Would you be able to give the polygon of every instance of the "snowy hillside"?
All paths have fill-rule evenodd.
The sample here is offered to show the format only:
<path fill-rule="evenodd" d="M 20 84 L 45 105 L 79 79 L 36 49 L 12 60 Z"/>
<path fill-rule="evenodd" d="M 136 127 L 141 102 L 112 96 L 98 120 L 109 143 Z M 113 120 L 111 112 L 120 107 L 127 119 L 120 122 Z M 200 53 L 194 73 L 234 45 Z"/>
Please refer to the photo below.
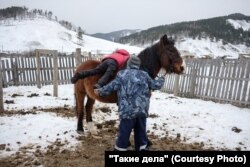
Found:
<path fill-rule="evenodd" d="M 40 17 L 35 19 L 15 20 L 11 19 L 5 20 L 0 21 L 0 51 L 4 51 L 19 52 L 28 51 L 36 49 L 52 49 L 57 50 L 60 52 L 73 52 L 76 48 L 80 48 L 84 51 L 93 52 L 99 52 L 109 53 L 113 51 L 118 48 L 122 48 L 126 49 L 131 53 L 136 53 L 140 52 L 143 48 L 129 46 L 108 41 L 84 35 L 83 36 L 83 40 L 79 40 L 77 37 L 77 33 L 69 30 L 62 26 L 57 22 L 49 20 L 43 17 Z"/>
<path fill-rule="evenodd" d="M 238 20 L 229 19 L 228 18 L 227 23 L 231 24 L 235 29 L 237 29 L 241 28 L 245 31 L 250 31 L 250 22 L 245 20 Z"/>
<path fill-rule="evenodd" d="M 77 32 L 69 30 L 62 26 L 57 22 L 49 20 L 47 18 L 40 16 L 40 17 L 33 19 L 18 20 L 10 19 L 0 21 L 0 51 L 21 52 L 26 51 L 30 51 L 36 49 L 52 49 L 57 50 L 60 52 L 74 52 L 76 48 L 80 48 L 84 51 L 95 53 L 109 53 L 113 52 L 116 48 L 122 48 L 126 49 L 131 53 L 137 54 L 144 48 L 152 44 L 153 43 L 145 43 L 139 47 L 132 46 L 116 43 L 86 35 L 83 35 L 83 40 L 79 40 L 77 37 Z M 229 43 L 227 44 L 223 43 L 222 40 L 218 41 L 206 37 L 200 38 L 183 37 L 176 40 L 176 45 L 179 50 L 183 53 L 200 57 L 207 55 L 215 58 L 220 57 L 226 56 L 230 58 L 238 58 L 239 53 L 250 53 L 250 48 L 243 44 L 235 45 Z M 242 20 L 236 20 L 228 19 L 226 24 L 230 24 L 236 29 L 242 28 L 245 31 L 249 30 L 250 26 L 249 22 Z"/>
<path fill-rule="evenodd" d="M 177 44 L 178 49 L 187 51 L 192 54 L 198 56 L 209 55 L 213 57 L 220 57 L 225 56 L 233 58 L 237 58 L 240 52 L 241 53 L 250 53 L 250 48 L 245 45 L 241 44 L 239 45 L 225 44 L 221 41 L 218 42 L 212 41 L 208 38 L 206 40 L 205 38 L 198 40 L 200 39 L 193 39 L 187 38 L 183 40 L 178 42 Z M 228 19 L 226 23 L 230 24 L 236 29 L 242 28 L 244 32 L 245 31 L 250 31 L 250 22 L 245 20 L 238 20 Z"/>
<path fill-rule="evenodd" d="M 175 45 L 179 51 L 180 51 L 183 56 L 188 55 L 192 55 L 196 57 L 200 57 L 209 56 L 213 58 L 221 57 L 234 58 L 238 58 L 239 54 L 249 54 L 250 52 L 250 48 L 243 44 L 235 45 L 229 43 L 227 44 L 223 44 L 222 40 L 215 42 L 217 41 L 212 41 L 208 38 L 204 38 L 198 39 L 199 38 L 194 39 L 186 37 L 185 37 L 175 41 Z M 146 47 L 152 45 L 148 43 L 143 45 L 137 45 L 141 47 Z M 154 43 L 158 42 L 158 40 L 154 42 Z M 130 43 L 126 44 L 129 45 Z"/>
<path fill-rule="evenodd" d="M 250 53 L 250 48 L 245 45 L 241 44 L 242 45 L 223 44 L 223 42 L 221 41 L 215 42 L 217 41 L 212 41 L 208 38 L 199 39 L 185 38 L 180 41 L 178 41 L 176 42 L 176 46 L 180 51 L 184 51 L 189 54 L 197 56 L 197 57 L 210 56 L 213 58 L 226 56 L 228 58 L 238 58 L 239 54 L 244 53 Z"/>
<path fill-rule="evenodd" d="M 126 29 L 124 30 L 115 31 L 108 33 L 102 33 L 90 34 L 90 36 L 91 36 L 107 40 L 112 41 L 114 42 L 119 41 L 120 38 L 126 36 L 130 35 L 134 33 L 140 32 L 142 30 L 138 29 L 132 30 Z"/>
<path fill-rule="evenodd" d="M 229 44 L 225 44 L 224 45 L 222 41 L 212 41 L 208 38 L 194 39 L 185 37 L 175 41 L 175 45 L 180 52 L 181 52 L 182 56 L 188 55 L 192 55 L 196 57 L 202 57 L 209 56 L 213 58 L 221 57 L 234 58 L 238 58 L 239 54 L 249 54 L 250 52 L 250 47 L 246 47 L 248 46 L 242 44 L 238 45 Z M 137 45 L 141 47 L 146 47 L 152 45 L 148 43 L 143 45 Z M 154 43 L 158 42 L 158 40 L 154 42 Z"/>
<path fill-rule="evenodd" d="M 165 33 L 176 41 L 177 47 L 182 53 L 186 53 L 189 55 L 193 55 L 199 57 L 207 56 L 216 57 L 221 57 L 238 58 L 239 54 L 250 54 L 250 16 L 246 16 L 242 14 L 236 13 L 230 15 L 205 19 L 194 21 L 181 22 L 177 23 L 159 26 L 150 28 L 142 31 L 138 33 L 132 34 L 128 36 L 120 38 L 120 42 L 126 44 L 134 45 L 143 47 L 150 45 L 158 40 L 161 35 Z"/>
<path fill-rule="evenodd" d="M 200 39 L 196 39 L 186 38 L 186 39 L 179 41 L 177 44 L 178 49 L 187 51 L 192 54 L 201 57 L 199 56 L 209 55 L 213 57 L 221 57 L 226 56 L 229 58 L 238 58 L 239 53 L 250 53 L 250 48 L 245 45 L 242 44 L 238 45 L 229 44 L 225 44 L 220 40 L 219 42 L 211 41 L 209 38 L 205 39 L 206 38 Z M 244 32 L 245 31 L 250 31 L 250 22 L 245 20 L 239 20 L 227 19 L 227 24 L 230 24 L 236 29 L 242 28 Z"/>

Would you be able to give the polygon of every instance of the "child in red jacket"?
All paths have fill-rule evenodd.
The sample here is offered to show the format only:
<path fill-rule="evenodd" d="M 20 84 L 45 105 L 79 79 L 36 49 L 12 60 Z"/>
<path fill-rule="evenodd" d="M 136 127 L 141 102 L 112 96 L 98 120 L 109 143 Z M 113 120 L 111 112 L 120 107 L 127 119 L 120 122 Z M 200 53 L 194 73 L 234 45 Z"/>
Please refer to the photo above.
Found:
<path fill-rule="evenodd" d="M 127 51 L 123 49 L 118 49 L 113 53 L 109 55 L 107 55 L 102 59 L 102 63 L 95 68 L 90 70 L 82 71 L 75 73 L 75 75 L 71 78 L 71 82 L 75 84 L 79 79 L 82 79 L 86 77 L 95 75 L 100 74 L 104 74 L 99 80 L 97 84 L 93 87 L 96 89 L 97 87 L 97 89 L 105 85 L 109 80 L 109 79 L 113 77 L 119 69 L 123 68 L 130 56 L 128 51 Z"/>

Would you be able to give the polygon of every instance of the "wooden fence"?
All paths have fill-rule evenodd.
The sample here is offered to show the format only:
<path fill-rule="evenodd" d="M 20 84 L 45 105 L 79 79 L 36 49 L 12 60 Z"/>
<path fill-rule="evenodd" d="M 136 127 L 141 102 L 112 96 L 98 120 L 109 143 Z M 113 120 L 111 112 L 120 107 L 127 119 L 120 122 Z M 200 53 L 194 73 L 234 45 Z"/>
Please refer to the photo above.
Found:
<path fill-rule="evenodd" d="M 206 100 L 211 100 L 223 103 L 230 103 L 234 105 L 250 108 L 250 59 L 236 59 L 232 60 L 212 59 L 190 59 L 185 61 L 187 66 L 184 75 L 167 74 L 165 78 L 165 83 L 162 90 L 166 92 L 173 93 L 178 96 L 194 98 L 200 98 Z M 58 70 L 57 74 L 58 84 L 70 84 L 70 79 L 73 75 L 76 66 L 81 62 L 94 58 L 100 60 L 97 55 L 80 55 L 81 51 L 76 49 L 76 53 L 69 55 L 57 54 L 56 59 L 41 52 L 38 57 L 37 55 L 0 55 L 1 59 L 0 67 L 2 68 L 2 83 L 3 87 L 23 85 L 41 85 L 53 84 L 53 77 L 56 73 L 53 73 L 54 67 L 54 61 L 57 60 Z M 40 78 L 38 84 L 38 74 Z"/>
<path fill-rule="evenodd" d="M 81 55 L 79 51 L 75 53 L 70 55 L 58 54 L 55 59 L 52 54 L 46 52 L 50 51 L 43 50 L 39 50 L 38 54 L 29 54 L 25 55 L 15 54 L 8 55 L 4 54 L 0 54 L 3 82 L 3 87 L 13 86 L 17 86 L 21 85 L 26 86 L 38 85 L 38 87 L 45 85 L 53 84 L 53 80 L 55 73 L 53 73 L 55 66 L 55 60 L 57 60 L 58 71 L 56 74 L 58 75 L 57 79 L 59 84 L 70 84 L 70 79 L 73 75 L 75 69 L 78 64 L 87 60 L 92 59 L 100 60 L 99 56 L 89 54 Z M 53 51 L 50 52 L 53 53 Z"/>
<path fill-rule="evenodd" d="M 166 76 L 165 84 L 162 91 L 173 93 L 178 96 L 194 98 L 198 98 L 206 100 L 211 100 L 222 103 L 230 103 L 238 106 L 250 108 L 250 59 L 236 59 L 232 60 L 212 59 L 191 59 L 186 61 L 187 66 L 184 75 L 174 75 L 174 74 Z"/>

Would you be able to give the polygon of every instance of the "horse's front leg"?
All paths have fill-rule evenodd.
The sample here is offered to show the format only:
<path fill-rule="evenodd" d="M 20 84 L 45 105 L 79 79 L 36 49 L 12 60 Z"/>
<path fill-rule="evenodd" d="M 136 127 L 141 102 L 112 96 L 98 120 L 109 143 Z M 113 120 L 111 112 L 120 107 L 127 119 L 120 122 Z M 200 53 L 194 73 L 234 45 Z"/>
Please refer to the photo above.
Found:
<path fill-rule="evenodd" d="M 86 120 L 88 128 L 88 129 L 90 132 L 90 133 L 95 135 L 97 134 L 97 130 L 92 120 L 92 112 L 93 106 L 95 102 L 95 100 L 91 99 L 88 95 L 88 98 L 87 103 L 85 107 L 86 111 Z"/>
<path fill-rule="evenodd" d="M 84 100 L 85 94 L 81 93 L 82 92 L 77 92 L 76 95 L 76 108 L 78 121 L 77 122 L 77 131 L 78 133 L 82 133 L 84 132 L 83 125 L 84 109 Z"/>

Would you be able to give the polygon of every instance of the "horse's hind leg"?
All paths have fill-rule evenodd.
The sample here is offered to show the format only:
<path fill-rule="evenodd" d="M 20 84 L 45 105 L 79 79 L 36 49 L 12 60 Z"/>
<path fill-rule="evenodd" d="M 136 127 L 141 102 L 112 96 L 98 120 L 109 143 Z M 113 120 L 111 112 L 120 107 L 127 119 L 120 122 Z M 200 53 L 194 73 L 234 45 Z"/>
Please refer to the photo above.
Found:
<path fill-rule="evenodd" d="M 86 106 L 85 105 L 86 113 L 86 119 L 88 127 L 88 131 L 89 130 L 91 134 L 97 134 L 97 130 L 93 122 L 92 121 L 92 112 L 93 106 L 95 102 L 95 101 L 96 100 L 92 99 L 88 96 Z"/>
<path fill-rule="evenodd" d="M 83 125 L 84 109 L 84 98 L 86 94 L 81 92 L 76 92 L 76 108 L 78 121 L 77 124 L 77 132 L 82 132 L 82 133 L 84 132 Z"/>

